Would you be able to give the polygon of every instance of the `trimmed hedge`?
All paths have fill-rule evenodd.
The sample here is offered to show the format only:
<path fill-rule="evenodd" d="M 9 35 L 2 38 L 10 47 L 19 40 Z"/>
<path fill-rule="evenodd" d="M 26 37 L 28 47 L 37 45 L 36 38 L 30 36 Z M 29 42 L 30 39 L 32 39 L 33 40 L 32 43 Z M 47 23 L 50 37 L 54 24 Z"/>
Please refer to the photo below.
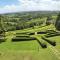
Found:
<path fill-rule="evenodd" d="M 29 37 L 29 35 L 16 35 L 16 37 Z"/>
<path fill-rule="evenodd" d="M 51 44 L 51 45 L 56 46 L 56 42 L 52 40 L 48 40 L 47 38 L 43 37 L 41 38 L 46 41 Z"/>
<path fill-rule="evenodd" d="M 37 32 L 37 34 L 46 34 L 46 32 Z"/>
<path fill-rule="evenodd" d="M 41 46 L 43 48 L 47 48 L 47 46 L 45 42 L 37 40 L 37 41 Z"/>
<path fill-rule="evenodd" d="M 26 32 L 22 33 L 15 33 L 19 35 L 24 34 L 22 35 L 26 34 L 29 34 L 29 32 Z"/>
<path fill-rule="evenodd" d="M 56 33 L 58 32 L 54 33 L 49 33 L 45 35 L 45 37 L 49 37 L 58 36 L 60 35 L 60 33 Z"/>
<path fill-rule="evenodd" d="M 1 33 L 3 34 L 0 34 L 0 42 L 5 42 L 5 33 Z"/>
<path fill-rule="evenodd" d="M 29 33 L 29 35 L 34 35 L 36 33 Z"/>
<path fill-rule="evenodd" d="M 36 40 L 36 38 L 28 37 L 29 38 L 25 37 L 15 37 L 11 39 L 13 40 L 11 41 L 27 41 Z"/>

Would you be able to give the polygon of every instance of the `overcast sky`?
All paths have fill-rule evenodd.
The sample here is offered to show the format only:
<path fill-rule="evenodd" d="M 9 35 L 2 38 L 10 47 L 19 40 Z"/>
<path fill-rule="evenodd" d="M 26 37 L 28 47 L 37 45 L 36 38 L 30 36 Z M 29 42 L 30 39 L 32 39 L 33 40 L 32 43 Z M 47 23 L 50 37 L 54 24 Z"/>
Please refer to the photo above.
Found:
<path fill-rule="evenodd" d="M 15 12 L 28 11 L 39 11 L 43 10 L 48 11 L 60 11 L 60 0 L 0 0 L 0 13 L 6 13 Z"/>

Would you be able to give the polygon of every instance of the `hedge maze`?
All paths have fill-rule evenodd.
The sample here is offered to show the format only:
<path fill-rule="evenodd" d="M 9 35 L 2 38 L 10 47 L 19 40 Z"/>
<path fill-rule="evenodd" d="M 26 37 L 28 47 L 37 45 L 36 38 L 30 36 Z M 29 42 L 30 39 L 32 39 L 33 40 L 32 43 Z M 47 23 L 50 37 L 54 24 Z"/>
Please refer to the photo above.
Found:
<path fill-rule="evenodd" d="M 43 32 L 37 32 L 37 35 L 36 35 L 37 37 L 34 37 L 35 36 L 35 33 L 34 32 L 32 33 L 29 32 L 29 33 L 16 33 L 15 36 L 12 38 L 12 42 L 20 42 L 20 41 L 32 41 L 32 40 L 36 40 L 38 43 L 42 48 L 47 48 L 47 44 L 45 42 L 49 43 L 50 45 L 52 45 L 52 46 L 56 46 L 56 42 L 54 40 L 50 40 L 47 38 L 60 35 L 60 33 L 58 33 L 59 32 L 53 31 L 53 30 L 48 30 Z M 0 42 L 4 42 L 5 41 L 5 34 L 0 34 Z M 40 37 L 38 35 L 40 35 Z M 44 34 L 42 35 L 42 34 Z M 33 35 L 33 36 L 32 35 Z M 38 37 L 38 38 L 37 38 Z"/>
<path fill-rule="evenodd" d="M 50 30 L 48 30 L 44 32 L 37 32 L 37 36 L 38 34 L 42 35 L 40 34 L 46 34 L 43 36 L 39 36 L 42 38 L 32 37 L 31 36 L 36 34 L 34 32 L 30 33 L 31 32 L 27 33 L 16 33 L 15 37 L 12 38 L 13 43 L 14 42 L 21 41 L 29 41 L 36 40 L 41 47 L 43 48 L 47 48 L 47 46 L 46 42 L 53 46 L 56 46 L 56 42 L 54 40 L 50 40 L 47 38 L 60 35 L 60 33 L 55 32 L 57 31 Z"/>
<path fill-rule="evenodd" d="M 28 41 L 35 40 L 37 38 L 31 37 L 29 35 L 16 33 L 16 35 L 13 39 L 12 37 L 12 41 Z"/>

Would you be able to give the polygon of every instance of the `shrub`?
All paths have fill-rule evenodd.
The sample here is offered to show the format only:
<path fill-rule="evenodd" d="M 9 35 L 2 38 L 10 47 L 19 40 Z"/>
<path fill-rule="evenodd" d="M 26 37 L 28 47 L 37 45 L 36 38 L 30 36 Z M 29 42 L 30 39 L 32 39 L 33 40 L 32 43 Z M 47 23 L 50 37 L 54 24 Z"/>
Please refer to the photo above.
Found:
<path fill-rule="evenodd" d="M 35 38 L 29 37 L 30 38 L 24 37 L 15 37 L 11 39 L 13 40 L 11 41 L 28 41 L 35 40 Z"/>
<path fill-rule="evenodd" d="M 16 37 L 29 37 L 29 35 L 21 33 L 16 33 Z"/>
<path fill-rule="evenodd" d="M 31 33 L 28 35 L 34 35 L 36 33 Z"/>
<path fill-rule="evenodd" d="M 47 37 L 59 36 L 60 34 L 60 33 L 56 32 L 57 33 L 49 33 L 44 36 L 46 37 L 49 38 Z"/>
<path fill-rule="evenodd" d="M 5 38 L 4 37 L 0 37 L 0 42 L 5 42 Z"/>
<path fill-rule="evenodd" d="M 47 46 L 45 42 L 43 41 L 41 41 L 37 39 L 37 41 L 41 46 L 43 48 L 47 48 Z"/>
<path fill-rule="evenodd" d="M 56 42 L 52 40 L 49 40 L 44 37 L 41 38 L 46 41 L 51 44 L 51 45 L 56 46 Z"/>
<path fill-rule="evenodd" d="M 37 34 L 46 34 L 46 32 L 37 32 Z"/>

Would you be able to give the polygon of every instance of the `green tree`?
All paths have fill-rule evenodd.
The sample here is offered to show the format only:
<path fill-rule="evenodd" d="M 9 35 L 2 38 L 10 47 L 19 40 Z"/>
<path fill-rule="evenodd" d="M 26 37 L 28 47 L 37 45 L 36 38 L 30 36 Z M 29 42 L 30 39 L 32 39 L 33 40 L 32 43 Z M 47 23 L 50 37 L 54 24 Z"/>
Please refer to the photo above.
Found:
<path fill-rule="evenodd" d="M 56 20 L 55 25 L 56 29 L 59 30 L 60 30 L 60 13 L 59 13 Z"/>
<path fill-rule="evenodd" d="M 50 16 L 48 16 L 46 21 L 46 25 L 50 25 L 52 20 L 52 17 Z"/>

